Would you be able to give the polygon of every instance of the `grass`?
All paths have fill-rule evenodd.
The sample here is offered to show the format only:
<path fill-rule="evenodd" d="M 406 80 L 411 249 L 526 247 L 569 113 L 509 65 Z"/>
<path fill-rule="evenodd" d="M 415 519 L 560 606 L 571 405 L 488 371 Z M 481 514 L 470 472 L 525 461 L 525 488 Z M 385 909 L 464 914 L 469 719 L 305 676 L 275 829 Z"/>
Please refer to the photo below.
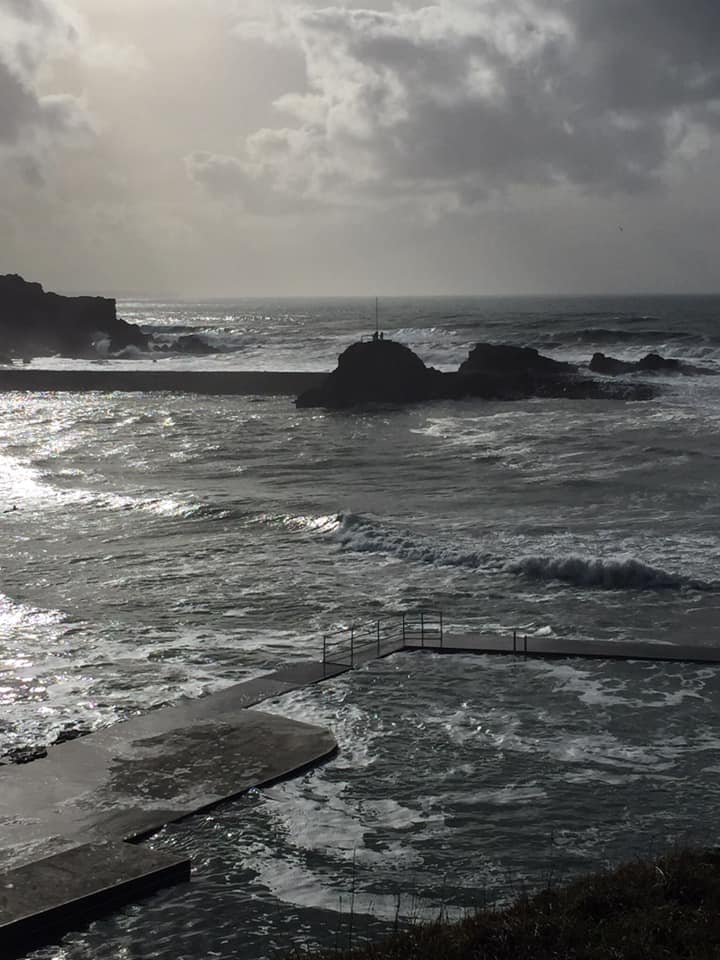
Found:
<path fill-rule="evenodd" d="M 445 920 L 413 924 L 380 943 L 295 954 L 310 960 L 668 960 L 681 957 L 690 960 L 720 960 L 720 850 L 697 850 L 679 849 L 655 861 L 641 861 L 625 864 L 614 871 L 585 877 L 563 886 L 549 887 L 534 896 L 524 895 L 511 905 L 503 908 L 484 908 L 456 923 Z"/>

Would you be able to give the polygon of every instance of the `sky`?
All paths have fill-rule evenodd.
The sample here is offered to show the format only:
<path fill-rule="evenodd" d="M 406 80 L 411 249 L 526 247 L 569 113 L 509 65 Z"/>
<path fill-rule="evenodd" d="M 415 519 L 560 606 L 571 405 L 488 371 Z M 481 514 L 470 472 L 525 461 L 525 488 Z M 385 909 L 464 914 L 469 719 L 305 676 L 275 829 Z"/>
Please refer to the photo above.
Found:
<path fill-rule="evenodd" d="M 532 294 L 720 291 L 720 2 L 709 0 L 308 0 L 0 0 L 0 273 L 18 273 L 53 290 L 119 295 L 198 297 L 257 295 Z"/>

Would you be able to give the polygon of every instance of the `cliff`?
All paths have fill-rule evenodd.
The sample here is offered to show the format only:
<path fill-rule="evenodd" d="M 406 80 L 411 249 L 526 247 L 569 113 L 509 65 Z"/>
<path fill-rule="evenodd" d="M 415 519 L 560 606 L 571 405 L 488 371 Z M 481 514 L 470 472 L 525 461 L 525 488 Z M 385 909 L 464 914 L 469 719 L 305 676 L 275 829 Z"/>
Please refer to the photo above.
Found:
<path fill-rule="evenodd" d="M 96 354 L 95 344 L 101 340 L 109 341 L 109 350 L 113 352 L 132 346 L 142 349 L 148 349 L 150 338 L 137 327 L 117 317 L 115 300 L 101 297 L 68 297 L 44 291 L 40 284 L 28 282 L 18 275 L 0 276 L 0 354 L 11 357 L 28 357 L 58 354 L 73 357 L 91 356 Z"/>

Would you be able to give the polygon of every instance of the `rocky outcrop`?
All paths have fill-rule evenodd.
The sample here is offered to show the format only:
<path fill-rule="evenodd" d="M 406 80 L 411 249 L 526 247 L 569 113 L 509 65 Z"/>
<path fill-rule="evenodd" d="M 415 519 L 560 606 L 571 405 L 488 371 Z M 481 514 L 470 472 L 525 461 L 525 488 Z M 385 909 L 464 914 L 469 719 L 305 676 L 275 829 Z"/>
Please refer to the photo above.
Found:
<path fill-rule="evenodd" d="M 606 355 L 600 352 L 596 352 L 592 357 L 589 366 L 590 370 L 597 373 L 614 376 L 626 373 L 635 369 L 635 364 L 617 359 Z"/>
<path fill-rule="evenodd" d="M 655 393 L 647 384 L 614 383 L 581 376 L 577 367 L 541 355 L 532 348 L 482 343 L 475 346 L 456 373 L 444 373 L 427 366 L 408 347 L 391 340 L 374 339 L 353 344 L 338 359 L 338 366 L 319 387 L 306 391 L 296 399 L 297 406 L 339 409 L 367 403 L 405 403 L 437 399 L 456 399 L 474 397 L 490 400 L 514 400 L 538 396 L 583 399 L 650 399 Z"/>
<path fill-rule="evenodd" d="M 84 357 L 97 355 L 96 344 L 102 341 L 109 352 L 116 352 L 130 346 L 145 350 L 149 347 L 150 337 L 142 332 L 139 327 L 117 317 L 115 300 L 101 297 L 68 297 L 44 291 L 40 284 L 27 282 L 18 275 L 0 276 L 0 353 L 15 357 L 28 357 L 58 354 L 71 357 Z"/>
<path fill-rule="evenodd" d="M 213 347 L 205 338 L 197 334 L 185 334 L 169 340 L 153 338 L 151 348 L 155 352 L 167 354 L 181 354 L 193 356 L 206 356 L 220 352 L 217 348 Z"/>
<path fill-rule="evenodd" d="M 218 352 L 214 347 L 210 345 L 206 339 L 196 334 L 188 334 L 179 336 L 175 344 L 175 349 L 182 353 L 199 356 L 203 356 L 213 354 Z"/>
<path fill-rule="evenodd" d="M 645 373 L 678 373 L 686 375 L 716 375 L 716 371 L 711 369 L 682 362 L 674 358 L 666 358 L 656 353 L 649 353 L 637 361 L 624 361 L 598 352 L 593 355 L 588 368 L 593 372 L 613 376 L 636 372 Z"/>
<path fill-rule="evenodd" d="M 462 375 L 468 375 L 480 372 L 484 374 L 496 373 L 502 376 L 514 375 L 520 372 L 540 378 L 575 372 L 577 369 L 574 365 L 552 359 L 540 354 L 535 348 L 481 342 L 476 344 L 469 353 L 468 357 L 460 366 L 458 372 Z"/>
<path fill-rule="evenodd" d="M 443 374 L 432 368 L 428 368 L 420 358 L 406 346 L 395 341 L 376 338 L 354 343 L 339 356 L 337 369 L 330 373 L 321 387 L 307 391 L 299 396 L 295 404 L 300 407 L 322 406 L 339 409 L 369 402 L 392 403 L 402 403 L 426 400 L 442 394 L 440 385 L 444 379 Z"/>
<path fill-rule="evenodd" d="M 458 386 L 463 395 L 481 397 L 488 399 L 511 399 L 542 395 L 564 395 L 577 372 L 576 366 L 545 357 L 532 348 L 500 344 L 478 343 L 470 352 L 467 359 L 461 364 L 457 372 Z"/>

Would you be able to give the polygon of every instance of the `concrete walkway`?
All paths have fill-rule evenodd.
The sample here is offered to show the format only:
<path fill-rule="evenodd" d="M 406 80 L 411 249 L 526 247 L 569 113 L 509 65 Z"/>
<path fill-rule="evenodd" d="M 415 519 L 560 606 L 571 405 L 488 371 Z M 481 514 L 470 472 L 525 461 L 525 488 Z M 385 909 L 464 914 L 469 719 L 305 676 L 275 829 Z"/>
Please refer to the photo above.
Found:
<path fill-rule="evenodd" d="M 398 649 L 409 650 L 426 650 L 437 653 L 515 655 L 546 659 L 568 658 L 678 662 L 705 664 L 720 664 L 720 647 L 642 642 L 614 641 L 575 641 L 566 639 L 539 637 L 524 637 L 518 634 L 513 647 L 513 636 L 490 638 L 475 634 L 449 634 L 442 637 L 421 638 L 416 637 L 401 644 Z"/>
<path fill-rule="evenodd" d="M 160 709 L 49 749 L 47 757 L 28 764 L 0 766 L 0 957 L 5 960 L 127 901 L 190 876 L 190 862 L 124 843 L 142 838 L 168 824 L 257 787 L 294 774 L 332 755 L 337 747 L 333 735 L 323 728 L 248 709 L 264 700 L 345 673 L 353 666 L 403 650 L 441 653 L 512 654 L 540 658 L 584 657 L 720 664 L 720 648 L 650 643 L 575 642 L 546 638 L 506 638 L 445 634 L 440 629 L 393 639 L 368 642 L 333 649 L 334 662 L 302 661 L 203 698 Z"/>
<path fill-rule="evenodd" d="M 109 907 L 189 876 L 189 863 L 137 847 L 129 853 L 123 841 L 136 840 L 166 825 L 257 787 L 294 774 L 332 755 L 338 749 L 333 735 L 324 728 L 249 709 L 253 704 L 344 672 L 344 667 L 330 669 L 317 662 L 302 662 L 199 699 L 156 710 L 48 749 L 48 756 L 24 765 L 0 766 L 0 956 L 4 960 L 76 923 L 80 916 L 85 924 Z"/>
<path fill-rule="evenodd" d="M 46 370 L 18 367 L 0 368 L 0 392 L 15 391 L 69 392 L 90 391 L 144 392 L 165 391 L 217 395 L 278 395 L 295 396 L 308 389 L 320 386 L 327 377 L 326 373 L 307 372 L 170 370 L 164 369 L 120 370 L 109 367 L 80 370 Z"/>

